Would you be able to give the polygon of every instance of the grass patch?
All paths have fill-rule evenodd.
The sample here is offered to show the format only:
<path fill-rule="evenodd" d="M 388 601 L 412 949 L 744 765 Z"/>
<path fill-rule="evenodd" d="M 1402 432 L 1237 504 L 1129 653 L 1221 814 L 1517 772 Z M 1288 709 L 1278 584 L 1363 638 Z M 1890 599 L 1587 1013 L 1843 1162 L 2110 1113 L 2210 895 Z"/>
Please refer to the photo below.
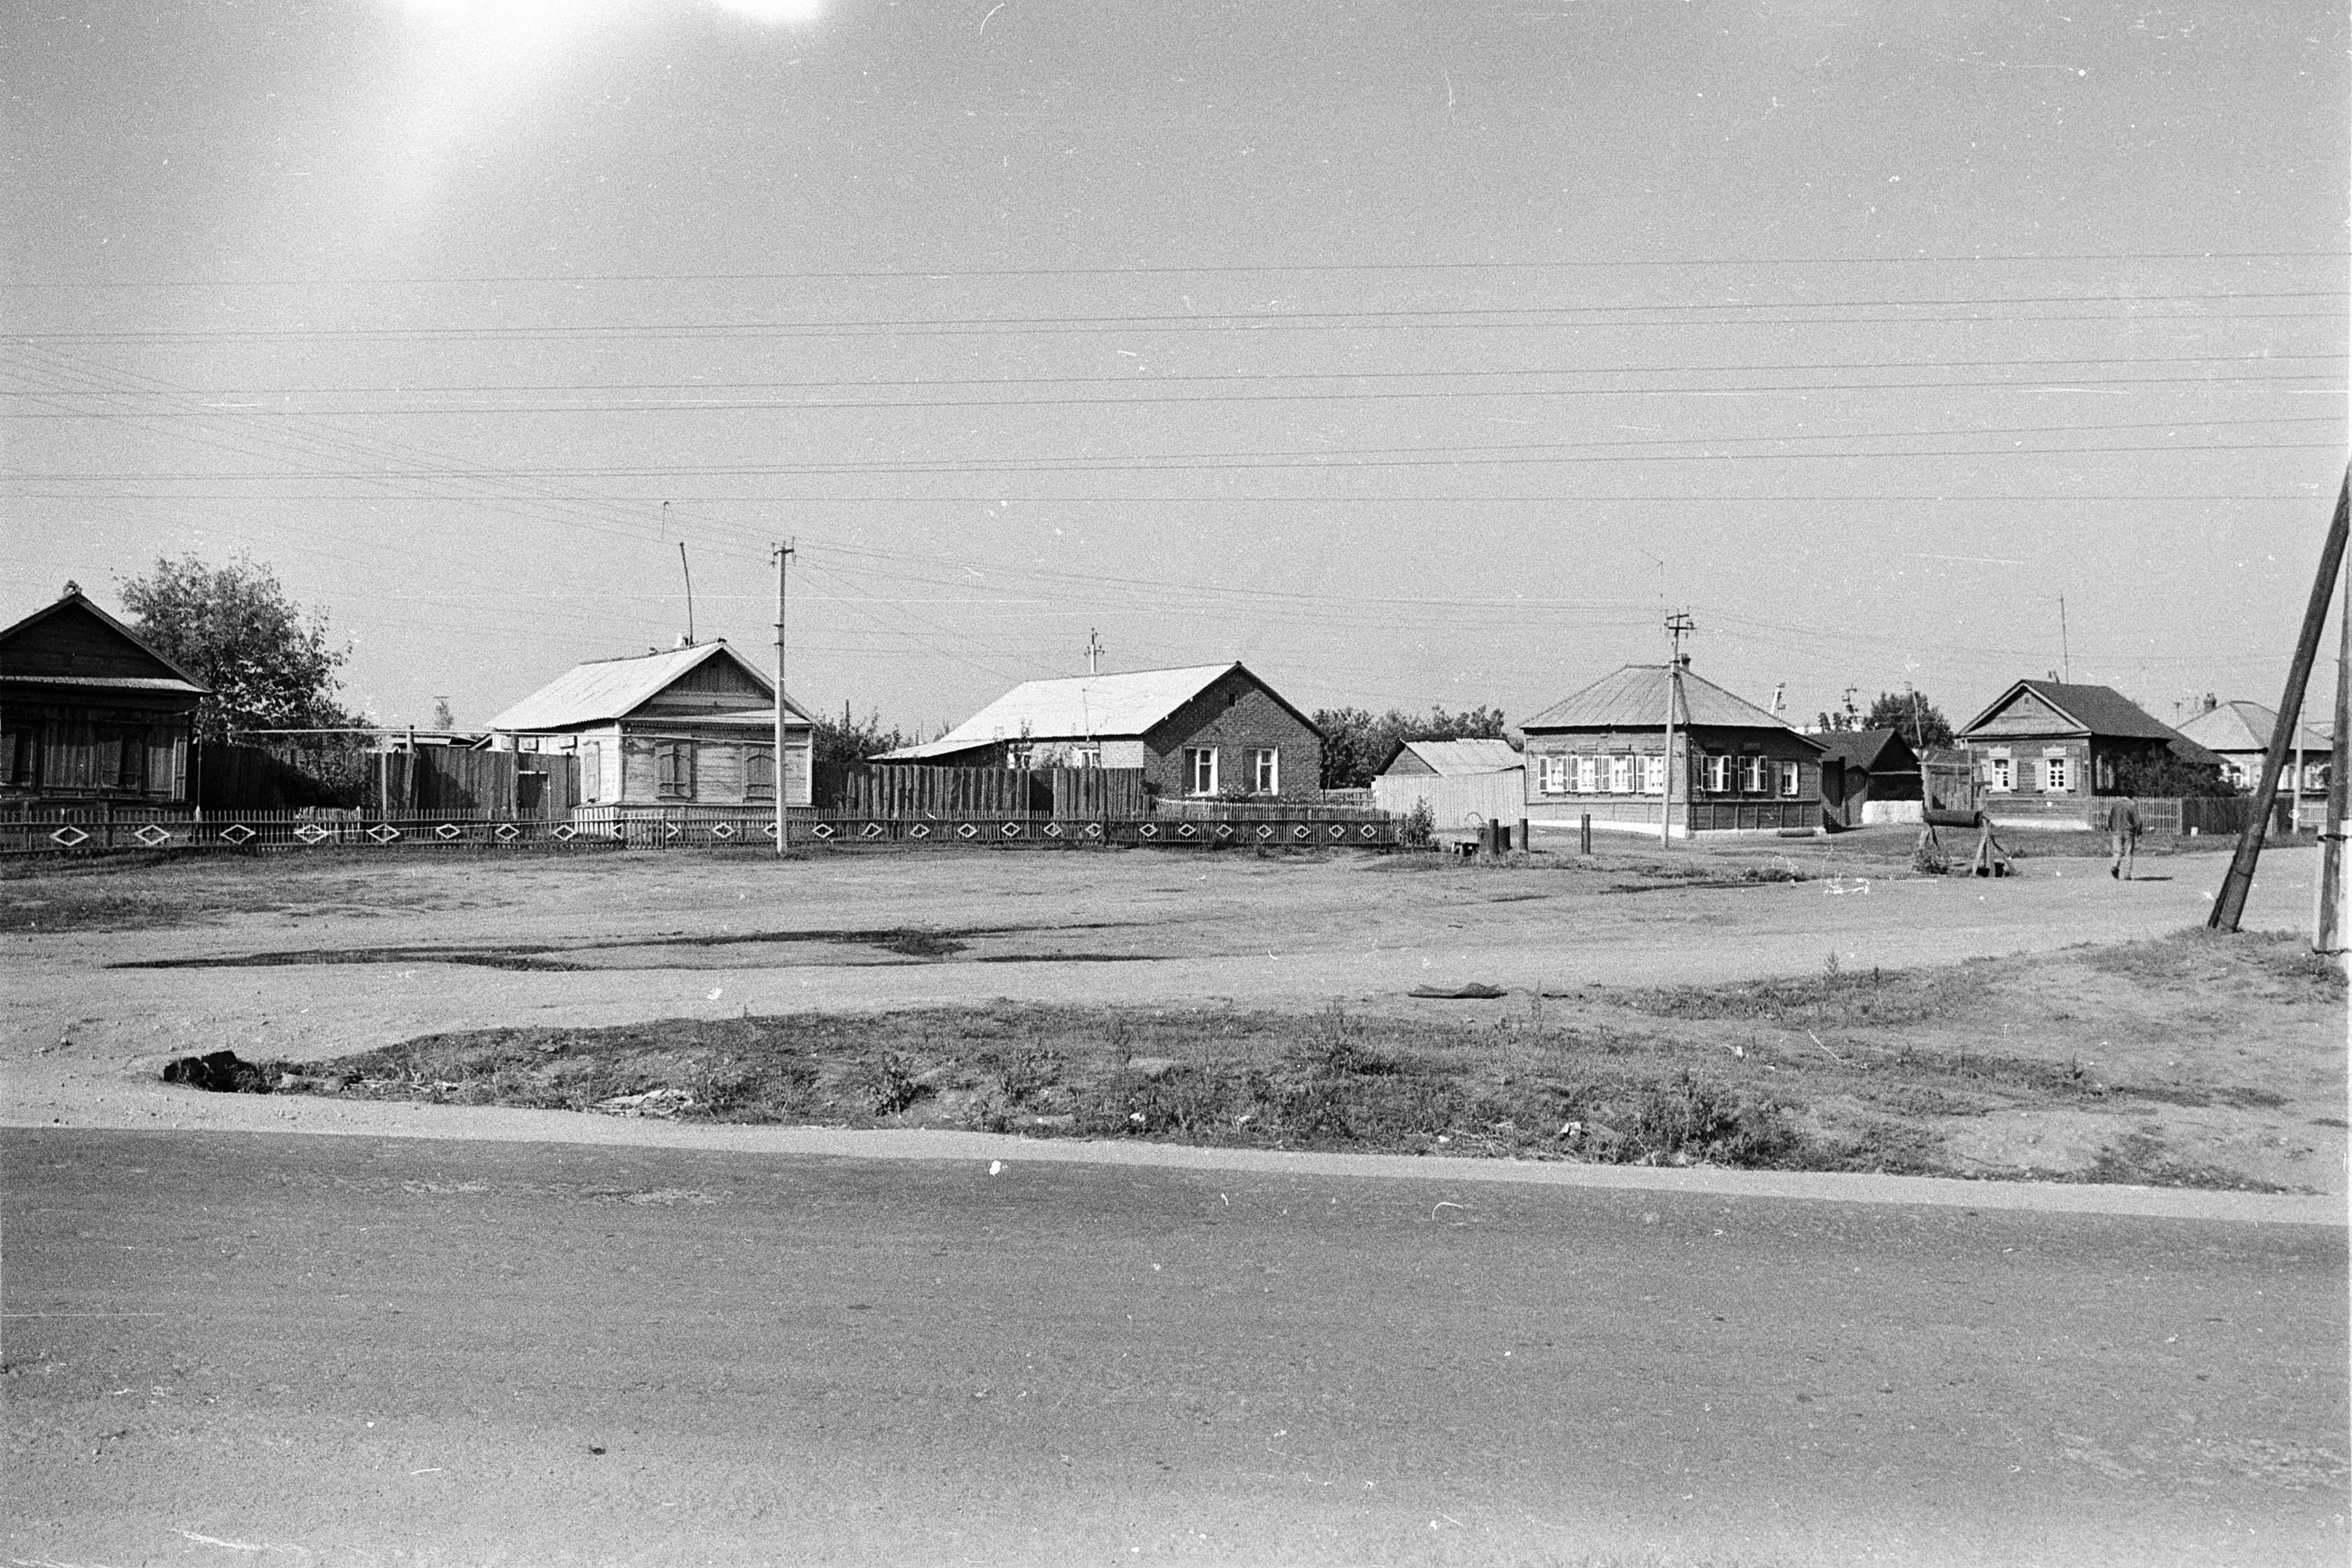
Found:
<path fill-rule="evenodd" d="M 1974 961 L 1956 966 L 1906 971 L 1843 971 L 1832 954 L 1819 975 L 1726 985 L 1649 988 L 1596 992 L 1594 997 L 1649 1016 L 1696 1020 L 1745 1020 L 1790 1028 L 1886 1027 L 1952 1016 L 1982 1003 L 1996 968 L 1990 961 Z"/>

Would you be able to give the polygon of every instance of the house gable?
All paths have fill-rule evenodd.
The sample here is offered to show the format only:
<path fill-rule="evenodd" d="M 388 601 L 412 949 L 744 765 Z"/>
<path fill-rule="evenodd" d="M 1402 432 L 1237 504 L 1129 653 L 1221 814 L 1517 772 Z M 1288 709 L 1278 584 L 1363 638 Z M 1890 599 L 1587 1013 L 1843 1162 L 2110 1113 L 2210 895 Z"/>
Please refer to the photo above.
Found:
<path fill-rule="evenodd" d="M 13 681 L 54 680 L 76 684 L 124 682 L 131 690 L 180 691 L 193 698 L 204 694 L 202 684 L 76 592 L 0 632 L 0 672 Z"/>
<path fill-rule="evenodd" d="M 1972 740 L 2011 737 L 2081 736 L 2090 733 L 2086 726 L 2059 710 L 2022 683 L 1964 731 L 1964 739 Z"/>

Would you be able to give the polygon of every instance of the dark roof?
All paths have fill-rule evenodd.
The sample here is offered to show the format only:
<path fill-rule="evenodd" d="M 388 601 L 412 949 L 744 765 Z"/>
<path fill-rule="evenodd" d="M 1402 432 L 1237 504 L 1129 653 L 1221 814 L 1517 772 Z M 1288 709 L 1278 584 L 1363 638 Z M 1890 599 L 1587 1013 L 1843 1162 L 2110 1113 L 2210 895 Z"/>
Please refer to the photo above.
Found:
<path fill-rule="evenodd" d="M 1963 738 L 1978 730 L 2024 693 L 2032 693 L 2085 732 L 2095 736 L 2159 740 L 2168 742 L 2179 740 L 2179 734 L 2107 686 L 2027 679 L 2015 682 L 1999 699 L 1958 731 Z"/>
<path fill-rule="evenodd" d="M 1891 728 L 1822 732 L 1811 737 L 1823 745 L 1825 757 L 1867 772 L 1882 773 L 1918 773 L 1919 759 L 1899 731 Z"/>
<path fill-rule="evenodd" d="M 91 686 L 115 686 L 129 689 L 178 690 L 203 696 L 213 690 L 181 665 L 160 651 L 133 630 L 99 606 L 75 587 L 56 600 L 0 630 L 0 644 L 26 630 L 68 610 L 77 610 L 92 618 L 173 673 L 176 680 L 163 678 L 95 677 L 50 683 Z M 44 678 L 33 675 L 14 678 L 37 682 Z"/>
<path fill-rule="evenodd" d="M 1521 731 L 1587 729 L 1630 730 L 1664 729 L 1668 689 L 1669 666 L 1632 664 L 1621 668 L 1520 723 Z M 1757 728 L 1784 731 L 1817 746 L 1821 743 L 1814 736 L 1802 735 L 1770 712 L 1749 703 L 1685 668 L 1682 671 L 1675 724 L 1723 728 Z"/>

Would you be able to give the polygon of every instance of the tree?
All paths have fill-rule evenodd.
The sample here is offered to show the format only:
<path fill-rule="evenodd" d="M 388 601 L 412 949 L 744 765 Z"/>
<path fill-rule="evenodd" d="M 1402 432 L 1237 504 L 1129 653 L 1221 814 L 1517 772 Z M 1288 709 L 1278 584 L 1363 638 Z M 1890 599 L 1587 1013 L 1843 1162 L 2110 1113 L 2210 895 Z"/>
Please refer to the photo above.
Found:
<path fill-rule="evenodd" d="M 359 721 L 336 700 L 341 687 L 336 672 L 348 659 L 348 648 L 330 645 L 324 612 L 294 605 L 272 569 L 242 553 L 215 568 L 191 553 L 175 562 L 160 557 L 149 575 L 121 583 L 121 596 L 142 637 L 214 690 L 198 707 L 195 728 L 199 740 L 226 741 L 231 732 L 264 729 L 329 729 L 352 726 Z"/>
<path fill-rule="evenodd" d="M 885 727 L 877 710 L 864 721 L 853 721 L 849 705 L 845 701 L 839 719 L 819 714 L 812 719 L 813 761 L 817 763 L 856 764 L 882 752 L 895 750 L 911 743 L 911 739 L 895 727 Z"/>
<path fill-rule="evenodd" d="M 453 710 L 446 696 L 436 697 L 432 722 L 434 729 L 445 732 L 454 731 L 456 727 Z"/>
<path fill-rule="evenodd" d="M 2189 797 L 2224 798 L 2243 793 L 2216 767 L 2194 763 L 2168 750 L 2145 756 L 2118 758 L 2113 765 L 2113 785 L 2095 792 L 2101 795 L 2127 795 L 2140 798 Z"/>
<path fill-rule="evenodd" d="M 1915 691 L 1904 693 L 1881 692 L 1862 721 L 1861 729 L 1894 729 L 1917 751 L 1953 746 L 1955 734 L 1946 715 L 1922 693 Z"/>
<path fill-rule="evenodd" d="M 1445 740 L 1505 737 L 1505 720 L 1501 710 L 1481 707 L 1454 714 L 1437 705 L 1424 717 L 1392 710 L 1377 716 L 1360 707 L 1317 710 L 1311 718 L 1324 737 L 1321 780 L 1324 789 L 1366 787 L 1399 743 L 1407 740 Z"/>

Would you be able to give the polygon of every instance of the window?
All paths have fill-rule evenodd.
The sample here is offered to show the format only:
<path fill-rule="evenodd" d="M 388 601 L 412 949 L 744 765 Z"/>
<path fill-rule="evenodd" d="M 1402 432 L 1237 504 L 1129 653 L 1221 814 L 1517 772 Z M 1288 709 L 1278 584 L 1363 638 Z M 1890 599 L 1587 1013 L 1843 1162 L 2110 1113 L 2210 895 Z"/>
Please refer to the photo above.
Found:
<path fill-rule="evenodd" d="M 1799 795 L 1801 777 L 1800 764 L 1793 762 L 1783 762 L 1779 764 L 1779 793 L 1780 796 L 1792 798 Z"/>
<path fill-rule="evenodd" d="M 1609 776 L 1608 792 L 1614 795 L 1633 794 L 1633 758 L 1629 755 L 1619 754 L 1608 758 Z"/>
<path fill-rule="evenodd" d="M 1188 794 L 1196 796 L 1216 795 L 1219 789 L 1218 752 L 1213 748 L 1187 748 L 1183 755 Z"/>
<path fill-rule="evenodd" d="M 2072 791 L 2071 772 L 2071 759 L 2063 755 L 2053 755 L 2044 759 L 2045 788 L 2053 793 L 2067 793 Z"/>
<path fill-rule="evenodd" d="M 1750 754 L 1738 757 L 1738 788 L 1742 794 L 1760 794 L 1765 792 L 1764 759 L 1757 755 Z"/>
<path fill-rule="evenodd" d="M 1598 793 L 1599 759 L 1591 756 L 1583 756 L 1576 759 L 1575 767 L 1575 792 L 1581 794 Z"/>
<path fill-rule="evenodd" d="M 521 752 L 535 752 L 540 750 L 540 738 L 534 734 L 517 737 L 517 749 Z"/>
<path fill-rule="evenodd" d="M 656 742 L 656 795 L 663 800 L 685 800 L 693 798 L 695 784 L 695 749 L 692 742 L 663 741 Z"/>
<path fill-rule="evenodd" d="M 1990 788 L 1997 792 L 2010 792 L 2012 788 L 2011 759 L 2004 756 L 1995 756 L 1990 760 Z"/>
<path fill-rule="evenodd" d="M 1545 754 L 1538 758 L 1538 781 L 1540 793 L 1548 795 L 1559 795 L 1569 791 L 1569 759 L 1561 755 Z"/>
<path fill-rule="evenodd" d="M 1704 787 L 1706 792 L 1717 794 L 1727 793 L 1730 787 L 1730 757 L 1721 754 L 1709 754 L 1704 758 Z"/>
<path fill-rule="evenodd" d="M 1640 760 L 1641 794 L 1656 795 L 1665 794 L 1666 759 L 1662 755 L 1644 755 Z"/>
<path fill-rule="evenodd" d="M 744 787 L 746 799 L 772 801 L 775 795 L 776 781 L 775 754 L 772 746 L 747 748 L 744 761 Z"/>
<path fill-rule="evenodd" d="M 1083 769 L 1100 769 L 1103 765 L 1100 745 L 1086 745 L 1075 748 L 1071 752 L 1068 765 Z"/>
<path fill-rule="evenodd" d="M 1276 748 L 1256 748 L 1250 752 L 1253 793 L 1262 795 L 1277 795 L 1280 792 L 1279 750 Z"/>

